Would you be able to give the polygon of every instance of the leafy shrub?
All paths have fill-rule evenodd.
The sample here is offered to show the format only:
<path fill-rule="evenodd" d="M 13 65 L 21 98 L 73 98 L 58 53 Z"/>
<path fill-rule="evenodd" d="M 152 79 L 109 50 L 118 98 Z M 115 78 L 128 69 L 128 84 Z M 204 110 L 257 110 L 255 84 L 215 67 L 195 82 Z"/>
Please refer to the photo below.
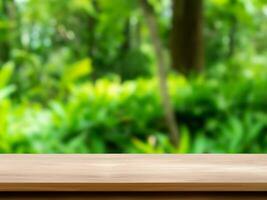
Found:
<path fill-rule="evenodd" d="M 11 65 L 4 66 L 0 73 L 1 80 L 0 95 L 0 152 L 63 153 L 101 153 L 105 152 L 152 153 L 159 153 L 170 152 L 183 153 L 192 152 L 196 153 L 211 152 L 216 153 L 267 152 L 267 138 L 265 132 L 267 128 L 266 102 L 267 96 L 264 91 L 267 84 L 267 77 L 257 75 L 257 79 L 252 77 L 259 72 L 257 68 L 238 69 L 238 76 L 233 72 L 221 73 L 218 77 L 208 74 L 188 79 L 182 76 L 170 75 L 169 79 L 170 91 L 180 129 L 181 137 L 180 145 L 178 149 L 171 146 L 168 140 L 168 131 L 165 123 L 156 79 L 141 79 L 121 83 L 119 80 L 100 79 L 95 82 L 87 81 L 83 82 L 77 81 L 90 72 L 88 61 L 84 60 L 73 65 L 69 69 L 78 73 L 71 73 L 76 77 L 71 80 L 62 77 L 62 87 L 66 88 L 64 95 L 59 94 L 45 104 L 27 99 L 19 103 L 11 97 L 15 87 L 8 84 L 12 71 Z M 262 67 L 261 72 L 267 74 Z M 221 70 L 219 66 L 216 70 Z"/>

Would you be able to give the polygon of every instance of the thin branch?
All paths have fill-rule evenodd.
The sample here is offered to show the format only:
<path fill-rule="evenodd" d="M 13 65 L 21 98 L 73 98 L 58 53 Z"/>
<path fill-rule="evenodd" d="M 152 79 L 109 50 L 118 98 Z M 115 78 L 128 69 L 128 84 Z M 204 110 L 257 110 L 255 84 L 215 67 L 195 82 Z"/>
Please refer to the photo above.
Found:
<path fill-rule="evenodd" d="M 161 97 L 162 97 L 162 102 L 164 110 L 166 121 L 170 134 L 170 139 L 171 143 L 175 146 L 178 146 L 179 142 L 179 135 L 178 126 L 175 118 L 173 106 L 172 106 L 168 90 L 167 77 L 163 52 L 163 48 L 161 42 L 154 12 L 153 8 L 151 6 L 147 0 L 140 0 L 140 4 L 142 8 L 145 17 L 147 21 L 148 26 L 151 36 L 152 41 L 154 46 L 157 63 L 159 81 Z"/>

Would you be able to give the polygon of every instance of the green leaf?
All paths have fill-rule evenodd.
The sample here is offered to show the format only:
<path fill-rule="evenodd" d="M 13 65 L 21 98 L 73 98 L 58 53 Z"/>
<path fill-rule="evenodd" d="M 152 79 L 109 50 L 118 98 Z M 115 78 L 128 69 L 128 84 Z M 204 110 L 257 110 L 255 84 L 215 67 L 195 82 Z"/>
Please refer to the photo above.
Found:
<path fill-rule="evenodd" d="M 177 150 L 178 153 L 188 153 L 190 149 L 190 134 L 188 129 L 184 126 L 181 129 L 180 133 L 181 133 L 179 146 Z"/>
<path fill-rule="evenodd" d="M 10 86 L 5 88 L 0 90 L 0 101 L 8 96 L 13 92 L 15 91 L 15 87 L 14 86 Z"/>
<path fill-rule="evenodd" d="M 74 64 L 67 69 L 64 74 L 64 78 L 63 79 L 67 82 L 73 82 L 79 79 L 88 75 L 92 72 L 92 64 L 90 59 L 86 58 Z"/>
<path fill-rule="evenodd" d="M 14 64 L 13 62 L 9 62 L 6 64 L 1 68 L 0 69 L 0 89 L 7 86 L 7 85 L 10 80 L 14 70 Z"/>

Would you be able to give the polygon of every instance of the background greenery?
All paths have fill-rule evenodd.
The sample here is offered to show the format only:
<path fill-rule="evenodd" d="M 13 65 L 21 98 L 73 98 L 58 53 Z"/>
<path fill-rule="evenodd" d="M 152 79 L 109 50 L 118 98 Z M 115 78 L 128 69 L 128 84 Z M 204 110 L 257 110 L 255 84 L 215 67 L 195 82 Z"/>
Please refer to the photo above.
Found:
<path fill-rule="evenodd" d="M 7 153 L 180 153 L 267 153 L 267 22 L 267 0 L 203 0 L 203 22 L 202 29 L 204 34 L 205 66 L 201 72 L 182 73 L 170 67 L 168 75 L 169 90 L 181 137 L 179 146 L 175 147 L 170 143 L 159 90 L 155 56 L 150 34 L 138 0 L 0 0 L 0 153 Z M 173 28 L 171 23 L 172 13 L 172 0 L 152 0 L 148 1 L 154 9 L 167 63 L 171 63 L 169 41 L 169 35 Z"/>

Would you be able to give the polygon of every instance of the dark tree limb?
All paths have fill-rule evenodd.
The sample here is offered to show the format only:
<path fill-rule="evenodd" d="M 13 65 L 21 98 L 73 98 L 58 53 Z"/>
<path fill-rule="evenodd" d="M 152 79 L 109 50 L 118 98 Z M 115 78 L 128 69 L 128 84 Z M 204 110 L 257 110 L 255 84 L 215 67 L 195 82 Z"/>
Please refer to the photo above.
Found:
<path fill-rule="evenodd" d="M 166 121 L 170 134 L 170 139 L 171 143 L 175 146 L 178 146 L 179 142 L 179 132 L 174 113 L 174 109 L 173 109 L 168 91 L 167 79 L 167 75 L 166 71 L 162 45 L 158 30 L 155 16 L 154 11 L 152 7 L 147 0 L 140 0 L 140 4 L 144 13 L 148 26 L 155 51 L 156 59 L 157 59 L 158 73 L 160 89 L 162 100 Z"/>
<path fill-rule="evenodd" d="M 185 74 L 188 74 L 192 72 L 198 72 L 202 70 L 204 66 L 204 59 L 203 36 L 203 0 L 172 0 L 172 10 L 173 14 L 172 19 L 172 27 L 170 37 L 171 41 L 170 43 L 171 55 L 172 67 L 176 70 Z"/>

